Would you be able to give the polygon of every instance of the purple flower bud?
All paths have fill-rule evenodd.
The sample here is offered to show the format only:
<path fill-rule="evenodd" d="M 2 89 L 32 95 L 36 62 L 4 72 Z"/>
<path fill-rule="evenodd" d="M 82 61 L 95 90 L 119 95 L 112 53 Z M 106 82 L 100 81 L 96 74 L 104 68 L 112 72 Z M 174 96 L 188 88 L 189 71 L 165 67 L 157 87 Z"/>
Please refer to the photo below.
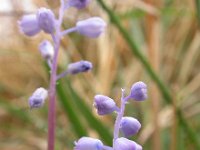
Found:
<path fill-rule="evenodd" d="M 114 149 L 117 150 L 140 150 L 136 148 L 138 148 L 138 147 L 136 142 L 130 140 L 123 137 L 116 139 L 114 146 Z"/>
<path fill-rule="evenodd" d="M 76 73 L 86 72 L 92 69 L 92 63 L 88 61 L 82 61 L 84 60 L 80 61 L 77 61 L 79 62 L 72 63 L 68 65 L 68 72 L 72 74 L 78 74 Z"/>
<path fill-rule="evenodd" d="M 75 146 L 74 150 L 103 150 L 103 144 L 99 139 L 95 139 L 90 137 L 83 137 L 79 139 L 78 142 L 75 142 Z"/>
<path fill-rule="evenodd" d="M 39 49 L 41 54 L 43 58 L 48 60 L 48 59 L 52 60 L 54 55 L 54 49 L 52 45 L 48 40 L 45 40 L 41 42 L 39 46 Z"/>
<path fill-rule="evenodd" d="M 132 117 L 123 117 L 120 124 L 120 130 L 121 130 L 125 137 L 129 137 L 136 134 L 139 130 L 141 127 L 141 126 L 140 122 L 136 119 Z"/>
<path fill-rule="evenodd" d="M 116 104 L 113 99 L 110 98 L 106 96 L 102 95 L 96 95 L 94 98 L 94 106 L 97 110 L 97 113 L 100 115 L 104 115 L 112 113 L 114 111 L 118 110 L 118 106 L 117 108 Z"/>
<path fill-rule="evenodd" d="M 85 20 L 79 21 L 78 21 L 76 25 L 77 31 L 81 34 L 92 38 L 96 38 L 96 37 L 100 36 L 100 34 L 104 32 L 106 25 L 105 21 L 99 17 L 93 17 Z"/>
<path fill-rule="evenodd" d="M 136 146 L 136 150 L 142 150 L 142 146 L 136 143 L 137 145 Z"/>
<path fill-rule="evenodd" d="M 134 83 L 131 88 L 130 98 L 132 98 L 136 100 L 137 101 L 142 101 L 146 99 L 147 99 L 147 86 L 144 82 L 140 81 L 135 83 Z"/>
<path fill-rule="evenodd" d="M 68 0 L 68 3 L 67 4 L 72 7 L 74 7 L 78 9 L 80 9 L 84 8 L 89 4 L 90 0 Z"/>
<path fill-rule="evenodd" d="M 29 104 L 30 108 L 38 108 L 42 107 L 44 103 L 46 98 L 47 98 L 48 94 L 47 90 L 41 87 L 35 90 L 35 91 L 29 99 Z"/>
<path fill-rule="evenodd" d="M 53 12 L 49 9 L 44 8 L 40 8 L 37 13 L 38 23 L 40 27 L 44 32 L 49 33 L 50 33 L 50 34 L 54 32 L 55 26 L 55 21 L 56 23 L 55 18 L 55 16 Z"/>
<path fill-rule="evenodd" d="M 36 15 L 32 14 L 30 15 L 24 15 L 20 21 L 18 21 L 19 27 L 21 32 L 28 36 L 33 36 L 40 32 L 40 28 L 38 24 L 38 21 Z"/>

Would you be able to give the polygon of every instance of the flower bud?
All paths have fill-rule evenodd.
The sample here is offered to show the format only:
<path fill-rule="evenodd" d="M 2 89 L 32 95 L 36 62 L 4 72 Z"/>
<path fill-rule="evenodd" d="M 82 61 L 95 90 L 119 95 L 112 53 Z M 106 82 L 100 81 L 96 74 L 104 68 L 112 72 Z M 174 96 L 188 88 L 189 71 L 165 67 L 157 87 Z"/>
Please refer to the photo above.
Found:
<path fill-rule="evenodd" d="M 46 98 L 47 98 L 48 94 L 47 90 L 41 87 L 35 90 L 35 91 L 29 99 L 29 104 L 30 108 L 38 108 L 42 107 L 44 103 Z"/>
<path fill-rule="evenodd" d="M 142 101 L 146 99 L 147 99 L 147 86 L 144 82 L 140 81 L 135 83 L 134 83 L 131 88 L 130 98 L 132 98 L 136 100 L 137 101 Z"/>
<path fill-rule="evenodd" d="M 122 133 L 123 133 L 125 137 L 129 137 L 136 134 L 139 130 L 141 127 L 141 126 L 140 122 L 136 119 L 132 117 L 123 117 L 120 124 L 120 129 Z"/>
<path fill-rule="evenodd" d="M 48 59 L 52 60 L 54 55 L 54 49 L 52 45 L 48 40 L 45 40 L 41 42 L 39 46 L 39 49 L 41 54 L 43 58 L 48 60 Z"/>
<path fill-rule="evenodd" d="M 90 0 L 68 0 L 68 3 L 67 4 L 72 7 L 74 7 L 78 9 L 80 9 L 84 8 L 89 4 Z"/>
<path fill-rule="evenodd" d="M 79 139 L 78 142 L 75 142 L 75 146 L 74 150 L 103 150 L 103 143 L 98 139 L 96 139 L 88 137 L 83 137 Z"/>
<path fill-rule="evenodd" d="M 40 32 L 40 28 L 38 24 L 38 21 L 36 15 L 32 14 L 30 15 L 24 15 L 20 21 L 18 21 L 20 30 L 21 32 L 28 36 L 33 36 Z"/>
<path fill-rule="evenodd" d="M 136 142 L 130 140 L 123 137 L 116 139 L 114 146 L 114 149 L 117 150 L 140 150 L 136 148 L 138 148 L 138 147 Z"/>
<path fill-rule="evenodd" d="M 81 34 L 92 38 L 96 38 L 96 37 L 100 36 L 100 34 L 104 32 L 106 25 L 105 21 L 99 17 L 93 17 L 85 20 L 79 21 L 78 21 L 76 25 L 77 31 Z"/>
<path fill-rule="evenodd" d="M 41 29 L 45 32 L 50 34 L 54 32 L 55 26 L 55 16 L 53 12 L 49 9 L 44 8 L 40 8 L 37 13 L 38 23 Z"/>
<path fill-rule="evenodd" d="M 79 62 L 72 63 L 68 65 L 68 72 L 72 74 L 78 74 L 76 73 L 86 72 L 92 69 L 92 63 L 88 61 L 82 61 L 84 60 L 80 61 L 77 61 Z"/>
<path fill-rule="evenodd" d="M 94 98 L 94 106 L 97 110 L 97 113 L 100 115 L 104 115 L 112 113 L 114 111 L 118 110 L 118 106 L 117 108 L 116 104 L 113 99 L 110 98 L 106 96 L 102 95 L 96 95 Z"/>

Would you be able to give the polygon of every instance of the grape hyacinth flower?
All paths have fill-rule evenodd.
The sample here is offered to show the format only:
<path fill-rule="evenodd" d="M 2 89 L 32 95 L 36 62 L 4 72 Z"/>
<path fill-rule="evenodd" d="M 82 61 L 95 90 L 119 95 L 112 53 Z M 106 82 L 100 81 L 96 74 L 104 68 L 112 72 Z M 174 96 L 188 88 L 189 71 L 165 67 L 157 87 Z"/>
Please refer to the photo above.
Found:
<path fill-rule="evenodd" d="M 79 139 L 78 142 L 75 142 L 75 146 L 74 150 L 103 150 L 103 144 L 99 139 L 95 139 L 90 137 L 83 137 Z"/>
<path fill-rule="evenodd" d="M 32 15 L 24 15 L 20 21 L 18 21 L 20 31 L 26 35 L 29 36 L 33 36 L 40 32 L 41 29 L 40 28 L 38 24 L 37 16 L 34 14 L 30 14 Z"/>
<path fill-rule="evenodd" d="M 84 20 L 82 20 L 77 22 L 76 27 L 77 31 L 81 34 L 87 36 L 91 38 L 95 38 L 99 36 L 104 32 L 106 25 L 105 21 L 99 17 L 94 17 Z"/>
<path fill-rule="evenodd" d="M 142 101 L 146 99 L 147 99 L 147 87 L 145 83 L 141 81 L 137 82 L 136 83 L 132 85 L 131 89 L 130 98 L 132 98 L 136 100 L 137 101 Z"/>
<path fill-rule="evenodd" d="M 30 108 L 39 108 L 43 106 L 46 98 L 47 98 L 48 94 L 47 90 L 41 87 L 35 90 L 35 91 L 29 99 L 29 104 Z"/>
<path fill-rule="evenodd" d="M 116 142 L 115 149 L 113 150 L 142 150 L 142 147 L 138 144 L 135 142 L 130 140 L 123 137 L 116 139 L 115 144 Z"/>
<path fill-rule="evenodd" d="M 68 34 L 73 32 L 77 32 L 83 35 L 94 38 L 100 36 L 103 32 L 105 28 L 106 24 L 101 18 L 97 17 L 92 17 L 91 19 L 87 19 L 82 21 L 78 21 L 74 26 L 66 30 L 62 30 L 62 26 L 64 14 L 66 10 L 70 7 L 74 7 L 78 9 L 81 9 L 85 7 L 89 4 L 90 0 L 60 0 L 61 5 L 60 5 L 58 17 L 55 16 L 52 10 L 45 8 L 39 8 L 36 13 L 28 15 L 24 15 L 19 22 L 19 27 L 21 32 L 28 36 L 33 36 L 37 35 L 40 31 L 44 31 L 46 33 L 51 36 L 51 41 L 44 40 L 39 46 L 39 49 L 41 54 L 44 59 L 48 64 L 50 69 L 50 82 L 48 91 L 42 88 L 37 89 L 29 99 L 29 104 L 31 108 L 38 108 L 43 106 L 48 93 L 49 98 L 48 115 L 48 150 L 54 150 L 55 136 L 55 128 L 56 116 L 55 112 L 56 98 L 56 84 L 57 80 L 66 76 L 67 75 L 74 75 L 78 73 L 86 72 L 92 69 L 92 63 L 88 61 L 81 61 L 69 64 L 67 69 L 62 73 L 58 75 L 57 73 L 58 61 L 57 63 L 60 46 L 61 39 Z M 85 138 L 78 142 L 77 143 L 77 147 L 80 147 L 81 143 L 85 140 Z M 83 149 L 82 146 L 78 149 Z M 92 142 L 94 140 L 88 140 Z"/>
<path fill-rule="evenodd" d="M 39 49 L 41 54 L 44 59 L 48 60 L 52 60 L 54 55 L 54 49 L 52 45 L 48 40 L 45 40 L 41 42 L 39 46 Z"/>
<path fill-rule="evenodd" d="M 110 98 L 106 96 L 102 95 L 96 95 L 94 98 L 94 106 L 97 110 L 97 113 L 100 115 L 104 115 L 109 114 L 115 111 L 119 110 L 119 109 L 116 105 L 116 104 L 113 99 Z"/>
<path fill-rule="evenodd" d="M 50 9 L 42 8 L 40 8 L 37 13 L 38 24 L 41 29 L 45 32 L 51 34 L 54 32 L 55 28 L 55 22 L 56 22 L 54 14 Z"/>
<path fill-rule="evenodd" d="M 84 8 L 89 4 L 90 0 L 68 0 L 68 1 L 67 5 L 71 7 L 74 7 L 78 9 L 83 9 Z"/>
<path fill-rule="evenodd" d="M 132 117 L 123 117 L 120 124 L 120 129 L 123 134 L 125 137 L 129 137 L 134 135 L 138 132 L 141 127 L 141 126 L 140 122 L 136 119 Z"/>

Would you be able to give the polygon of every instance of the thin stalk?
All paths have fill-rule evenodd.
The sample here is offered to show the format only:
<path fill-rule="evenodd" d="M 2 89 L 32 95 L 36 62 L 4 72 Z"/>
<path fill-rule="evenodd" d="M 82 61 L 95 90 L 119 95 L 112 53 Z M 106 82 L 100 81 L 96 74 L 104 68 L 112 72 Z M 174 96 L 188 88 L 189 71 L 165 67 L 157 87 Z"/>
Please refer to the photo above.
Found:
<path fill-rule="evenodd" d="M 124 94 L 125 90 L 123 88 L 122 90 L 121 105 L 120 109 L 117 113 L 117 117 L 115 122 L 114 129 L 113 138 L 114 136 L 113 141 L 113 149 L 115 150 L 115 142 L 117 139 L 119 135 L 120 123 L 122 119 L 122 118 L 124 115 L 125 108 L 126 102 L 129 97 L 125 97 L 124 95 L 126 94 Z"/>
<path fill-rule="evenodd" d="M 172 98 L 171 94 L 169 90 L 161 80 L 160 78 L 154 71 L 145 57 L 141 52 L 140 50 L 130 35 L 125 29 L 122 25 L 117 15 L 115 15 L 113 11 L 105 4 L 103 0 L 97 0 L 101 6 L 107 13 L 109 16 L 111 21 L 116 27 L 124 38 L 131 49 L 133 54 L 137 57 L 144 67 L 149 75 L 152 79 L 156 83 L 162 94 L 164 99 L 168 104 L 172 104 Z M 195 145 L 197 149 L 200 149 L 200 144 L 196 135 L 194 131 L 192 130 L 183 116 L 182 112 L 181 111 L 179 107 L 178 109 L 177 107 L 176 112 L 178 119 L 181 123 L 181 124 L 189 138 L 188 139 Z"/>
<path fill-rule="evenodd" d="M 50 83 L 49 92 L 49 97 L 48 120 L 48 150 L 54 150 L 55 138 L 55 127 L 56 117 L 55 113 L 56 109 L 56 88 L 57 70 L 57 64 L 58 54 L 60 46 L 60 39 L 61 41 L 60 30 L 61 26 L 63 17 L 64 15 L 64 2 L 61 0 L 61 5 L 59 13 L 59 18 L 56 27 L 56 33 L 51 35 L 54 42 L 54 49 L 55 53 L 52 64 L 51 71 Z"/>

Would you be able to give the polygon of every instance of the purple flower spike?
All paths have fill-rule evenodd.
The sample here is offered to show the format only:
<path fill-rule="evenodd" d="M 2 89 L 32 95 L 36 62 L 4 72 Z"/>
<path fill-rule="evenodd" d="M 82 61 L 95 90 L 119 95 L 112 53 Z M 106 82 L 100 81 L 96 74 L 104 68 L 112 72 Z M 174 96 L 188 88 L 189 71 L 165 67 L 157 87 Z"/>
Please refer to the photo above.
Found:
<path fill-rule="evenodd" d="M 54 55 L 54 49 L 52 45 L 48 40 L 45 40 L 41 42 L 39 46 L 39 49 L 41 54 L 43 58 L 48 60 L 48 59 L 52 60 Z"/>
<path fill-rule="evenodd" d="M 103 144 L 99 139 L 95 139 L 90 137 L 83 137 L 79 139 L 78 142 L 75 142 L 75 146 L 74 150 L 103 150 Z"/>
<path fill-rule="evenodd" d="M 54 32 L 55 28 L 55 16 L 53 12 L 49 9 L 44 8 L 40 8 L 37 13 L 38 23 L 41 29 L 45 32 L 50 34 Z"/>
<path fill-rule="evenodd" d="M 20 21 L 17 23 L 19 23 L 19 27 L 21 32 L 28 36 L 33 36 L 40 32 L 40 28 L 38 24 L 38 21 L 36 15 L 32 14 L 30 15 L 24 15 Z"/>
<path fill-rule="evenodd" d="M 35 90 L 35 91 L 29 99 L 29 104 L 30 108 L 38 108 L 42 107 L 44 103 L 46 98 L 47 98 L 48 94 L 47 90 L 41 87 Z"/>
<path fill-rule="evenodd" d="M 115 144 L 115 148 L 113 149 L 118 150 L 140 150 L 136 148 L 138 148 L 137 143 L 128 139 L 122 137 L 117 139 L 116 138 Z"/>
<path fill-rule="evenodd" d="M 95 38 L 99 36 L 104 32 L 106 25 L 105 21 L 99 17 L 93 17 L 85 20 L 79 21 L 78 21 L 76 25 L 77 31 L 81 34 L 87 36 L 91 38 Z"/>
<path fill-rule="evenodd" d="M 134 83 L 131 88 L 130 98 L 132 98 L 136 100 L 137 101 L 142 101 L 146 99 L 147 99 L 147 86 L 144 82 L 140 81 L 135 83 Z"/>
<path fill-rule="evenodd" d="M 96 95 L 94 98 L 94 106 L 97 110 L 97 113 L 100 115 L 104 115 L 112 113 L 112 112 L 117 110 L 119 109 L 116 105 L 116 104 L 113 99 L 110 98 L 106 96 L 102 95 Z"/>
<path fill-rule="evenodd" d="M 67 71 L 72 74 L 78 74 L 76 73 L 86 72 L 92 69 L 92 63 L 88 61 L 81 61 L 73 63 L 72 63 L 68 65 L 68 70 Z"/>
<path fill-rule="evenodd" d="M 132 117 L 123 117 L 120 124 L 120 129 L 124 135 L 125 137 L 129 137 L 134 135 L 138 132 L 141 127 L 141 126 L 140 122 L 136 119 Z"/>
<path fill-rule="evenodd" d="M 68 0 L 68 3 L 67 4 L 72 7 L 74 7 L 78 9 L 80 9 L 84 8 L 89 4 L 90 0 Z"/>

